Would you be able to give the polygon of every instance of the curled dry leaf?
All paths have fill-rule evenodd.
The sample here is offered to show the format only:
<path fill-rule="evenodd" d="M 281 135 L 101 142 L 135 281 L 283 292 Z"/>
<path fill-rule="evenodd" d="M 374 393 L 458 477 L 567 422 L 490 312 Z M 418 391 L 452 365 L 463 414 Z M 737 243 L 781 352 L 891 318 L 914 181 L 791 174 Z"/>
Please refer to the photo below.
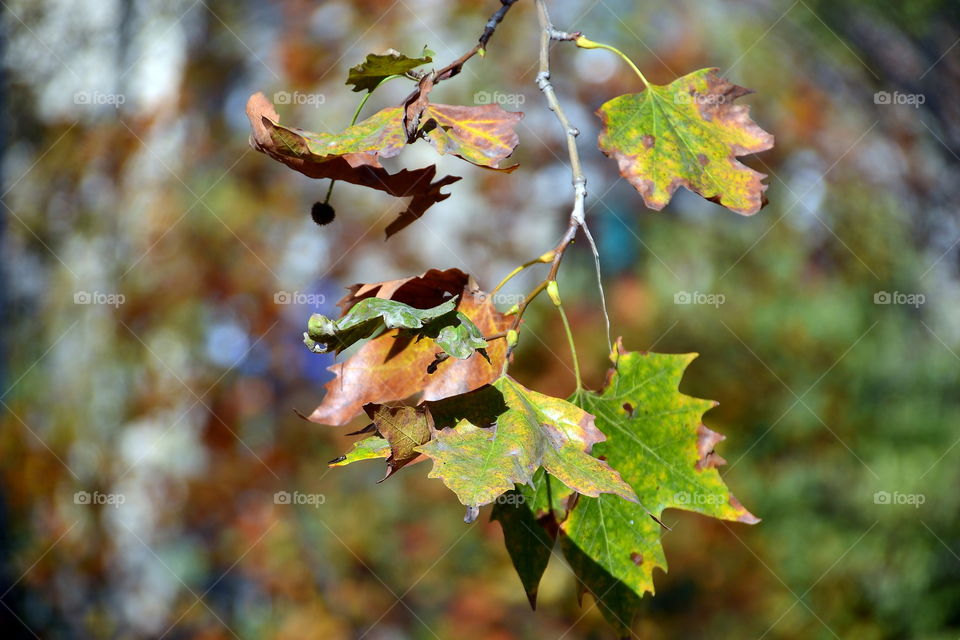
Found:
<path fill-rule="evenodd" d="M 359 301 L 371 297 L 393 300 L 421 309 L 431 308 L 459 295 L 470 282 L 469 276 L 458 269 L 453 268 L 445 270 L 432 269 L 418 276 L 376 283 L 350 285 L 348 292 L 337 304 L 345 315 Z"/>
<path fill-rule="evenodd" d="M 248 100 L 247 113 L 252 129 L 250 143 L 253 148 L 312 178 L 330 178 L 382 191 L 396 197 L 411 197 L 407 207 L 386 229 L 388 238 L 422 216 L 429 207 L 449 197 L 441 192 L 441 188 L 459 180 L 457 176 L 447 176 L 435 181 L 436 165 L 414 170 L 404 169 L 392 174 L 380 165 L 379 159 L 395 156 L 405 143 L 405 137 L 398 122 L 399 108 L 387 109 L 352 127 L 339 136 L 316 134 L 279 125 L 279 117 L 273 105 L 263 94 L 258 92 Z"/>
<path fill-rule="evenodd" d="M 322 402 L 308 418 L 313 422 L 336 426 L 345 424 L 358 414 L 366 403 L 389 403 L 419 395 L 425 400 L 436 400 L 471 391 L 495 380 L 500 373 L 506 356 L 506 346 L 503 340 L 491 340 L 486 350 L 489 361 L 478 352 L 464 360 L 451 358 L 441 362 L 433 374 L 426 371 L 442 350 L 433 340 L 416 340 L 408 336 L 400 336 L 397 331 L 390 331 L 364 344 L 351 358 L 330 368 L 338 376 L 326 385 L 327 393 Z M 504 332 L 514 319 L 497 311 L 487 295 L 472 286 L 462 288 L 457 308 L 486 336 Z M 394 289 L 393 295 L 414 295 L 423 301 L 429 298 L 425 280 L 409 279 Z M 435 298 L 442 298 L 455 275 L 451 274 L 449 280 L 439 275 Z M 359 288 L 369 294 L 373 289 L 364 286 Z M 378 283 L 390 287 L 391 283 Z"/>
<path fill-rule="evenodd" d="M 603 123 L 598 145 L 605 155 L 616 158 L 621 173 L 638 191 L 649 208 L 659 210 L 668 204 L 677 188 L 683 186 L 740 214 L 751 215 L 761 208 L 766 187 L 762 181 L 766 176 L 738 162 L 737 157 L 770 149 L 773 145 L 773 136 L 759 127 L 749 116 L 749 106 L 733 104 L 736 99 L 751 92 L 720 77 L 715 69 L 703 69 L 677 79 L 667 86 L 650 85 L 642 93 L 622 95 L 603 104 L 597 112 Z"/>

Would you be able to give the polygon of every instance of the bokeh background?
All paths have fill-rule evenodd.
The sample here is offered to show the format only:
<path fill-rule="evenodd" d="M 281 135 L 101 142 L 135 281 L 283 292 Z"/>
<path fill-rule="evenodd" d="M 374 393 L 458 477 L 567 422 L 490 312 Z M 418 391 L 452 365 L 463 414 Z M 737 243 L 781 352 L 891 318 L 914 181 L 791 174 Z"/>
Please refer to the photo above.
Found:
<path fill-rule="evenodd" d="M 489 288 L 512 267 L 554 246 L 571 201 L 561 133 L 534 85 L 537 27 L 531 1 L 520 0 L 491 42 L 488 54 L 434 92 L 439 101 L 470 104 L 487 98 L 524 112 L 516 173 L 499 176 L 444 157 L 439 168 L 464 177 L 424 218 L 385 244 L 382 229 L 399 208 L 389 197 L 344 184 L 333 191 L 337 220 L 322 229 L 309 220 L 309 208 L 327 189 L 249 149 L 243 105 L 254 90 L 295 96 L 279 107 L 284 123 L 333 132 L 346 126 L 359 97 L 342 85 L 347 69 L 372 51 L 433 49 L 441 66 L 470 48 L 496 1 L 3 0 L 1 352 L 0 356 L 0 626 L 9 638 L 314 638 L 423 639 L 606 638 L 611 634 L 590 599 L 578 608 L 571 572 L 555 557 L 531 613 L 494 523 L 462 524 L 462 506 L 419 464 L 382 483 L 376 462 L 329 471 L 325 463 L 350 447 L 345 431 L 303 422 L 293 413 L 319 404 L 330 358 L 307 353 L 299 338 L 310 312 L 331 312 L 345 285 L 414 275 L 430 267 L 460 267 Z M 956 638 L 960 632 L 960 392 L 960 175 L 960 5 L 950 1 L 813 0 L 567 0 L 549 2 L 556 26 L 618 45 L 657 83 L 707 65 L 759 93 L 744 99 L 778 146 L 747 163 L 769 175 L 769 207 L 746 219 L 684 192 L 663 212 L 651 212 L 595 146 L 595 109 L 608 98 L 640 88 L 628 69 L 606 52 L 554 46 L 555 86 L 581 136 L 590 190 L 588 218 L 601 246 L 604 283 L 615 329 L 630 349 L 701 353 L 682 383 L 685 393 L 721 401 L 706 423 L 726 435 L 724 478 L 762 523 L 751 528 L 669 510 L 664 541 L 670 565 L 635 624 L 638 638 Z M 561 281 L 590 386 L 601 384 L 607 351 L 592 261 L 578 244 L 563 265 Z M 572 390 L 569 356 L 551 305 L 533 307 L 513 371 L 526 385 L 561 396 Z M 394 81 L 379 91 L 366 109 L 395 103 L 410 89 Z M 434 157 L 422 143 L 392 166 L 420 166 Z M 313 496 L 313 504 L 275 504 L 276 491 Z M 517 278 L 506 293 L 525 292 L 540 273 Z"/>

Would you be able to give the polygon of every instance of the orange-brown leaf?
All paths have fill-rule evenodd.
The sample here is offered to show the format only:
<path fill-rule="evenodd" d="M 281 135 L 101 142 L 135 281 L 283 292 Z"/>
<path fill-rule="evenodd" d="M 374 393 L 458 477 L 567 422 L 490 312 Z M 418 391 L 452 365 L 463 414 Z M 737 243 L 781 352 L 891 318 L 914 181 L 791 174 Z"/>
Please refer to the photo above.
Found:
<path fill-rule="evenodd" d="M 326 385 L 327 395 L 309 417 L 310 421 L 335 426 L 344 425 L 361 412 L 364 404 L 394 402 L 419 394 L 423 400 L 436 400 L 471 391 L 495 380 L 500 374 L 506 355 L 506 346 L 503 340 L 490 341 L 487 351 L 489 362 L 479 353 L 465 360 L 448 359 L 439 364 L 435 373 L 428 373 L 428 368 L 441 350 L 432 340 L 417 341 L 407 338 L 398 338 L 395 330 L 364 344 L 354 356 L 330 368 L 338 376 Z M 462 292 L 458 309 L 474 322 L 485 336 L 505 331 L 514 319 L 497 311 L 487 295 L 471 287 L 465 287 Z"/>

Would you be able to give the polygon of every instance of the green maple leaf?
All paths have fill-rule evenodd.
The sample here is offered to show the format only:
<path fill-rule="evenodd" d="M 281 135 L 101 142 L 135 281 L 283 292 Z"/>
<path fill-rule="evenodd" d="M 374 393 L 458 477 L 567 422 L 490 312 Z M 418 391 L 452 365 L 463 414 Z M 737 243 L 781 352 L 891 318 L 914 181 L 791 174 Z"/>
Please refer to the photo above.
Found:
<path fill-rule="evenodd" d="M 393 50 L 383 54 L 368 54 L 364 62 L 351 68 L 348 73 L 347 85 L 353 85 L 353 92 L 366 91 L 371 92 L 389 77 L 404 74 L 419 66 L 432 62 L 433 52 L 425 47 L 420 57 L 412 58 Z"/>
<path fill-rule="evenodd" d="M 562 544 L 568 559 L 587 587 L 601 603 L 605 615 L 616 623 L 628 622 L 637 600 L 620 588 L 621 584 L 638 596 L 654 591 L 652 576 L 654 566 L 667 570 L 657 521 L 665 508 L 680 508 L 721 519 L 751 523 L 758 522 L 729 491 L 715 468 L 724 462 L 712 449 L 723 437 L 702 425 L 702 415 L 716 403 L 683 395 L 677 390 L 684 370 L 697 354 L 676 355 L 624 352 L 619 341 L 612 357 L 616 368 L 602 393 L 580 392 L 570 400 L 592 414 L 607 438 L 595 448 L 635 491 L 640 503 L 629 502 L 606 494 L 597 498 L 581 497 L 562 524 Z"/>
<path fill-rule="evenodd" d="M 603 493 L 614 493 L 626 499 L 634 500 L 634 493 L 608 464 L 589 455 L 590 447 L 604 439 L 594 424 L 593 417 L 565 400 L 551 397 L 527 389 L 508 376 L 502 376 L 489 387 L 468 395 L 500 396 L 480 403 L 487 416 L 466 410 L 459 397 L 446 399 L 447 413 L 443 416 L 431 406 L 437 426 L 453 425 L 439 430 L 432 440 L 417 449 L 435 461 L 430 477 L 439 478 L 453 491 L 464 505 L 475 508 L 489 503 L 518 484 L 528 484 L 541 466 L 570 488 L 586 495 L 597 496 Z"/>
<path fill-rule="evenodd" d="M 759 127 L 749 116 L 749 107 L 734 104 L 735 99 L 752 92 L 718 76 L 715 69 L 707 68 L 688 74 L 665 86 L 649 84 L 642 93 L 622 95 L 603 104 L 597 112 L 603 123 L 598 145 L 605 155 L 616 158 L 621 173 L 640 193 L 649 208 L 659 210 L 668 204 L 677 188 L 683 186 L 738 213 L 751 215 L 762 207 L 765 176 L 741 164 L 736 157 L 771 149 L 774 137 Z"/>
<path fill-rule="evenodd" d="M 465 314 L 456 310 L 456 297 L 429 309 L 419 309 L 398 301 L 373 297 L 362 300 L 351 307 L 347 313 L 335 320 L 319 314 L 313 314 L 308 321 L 308 331 L 304 333 L 304 342 L 314 353 L 323 353 L 333 350 L 338 353 L 358 342 L 392 329 L 406 330 L 419 339 L 426 337 L 432 338 L 448 355 L 460 359 L 469 358 L 476 350 L 485 355 L 487 343 L 479 329 Z"/>

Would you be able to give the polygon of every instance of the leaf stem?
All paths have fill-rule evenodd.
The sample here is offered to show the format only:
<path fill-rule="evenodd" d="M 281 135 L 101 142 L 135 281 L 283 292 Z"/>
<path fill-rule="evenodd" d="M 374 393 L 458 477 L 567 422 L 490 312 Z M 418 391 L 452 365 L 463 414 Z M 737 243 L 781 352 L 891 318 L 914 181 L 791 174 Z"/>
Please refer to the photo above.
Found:
<path fill-rule="evenodd" d="M 566 335 L 570 349 L 574 371 L 577 392 L 583 389 L 579 362 L 574 339 L 569 321 L 563 307 L 556 281 L 550 281 L 546 287 L 550 297 L 560 314 Z"/>
<path fill-rule="evenodd" d="M 551 40 L 566 41 L 575 41 L 580 37 L 580 33 L 570 33 L 557 30 L 551 23 L 546 6 L 545 0 L 535 0 L 540 28 L 539 69 L 536 79 L 537 86 L 545 96 L 549 108 L 555 115 L 565 134 L 571 169 L 571 181 L 574 191 L 573 206 L 569 216 L 567 229 L 552 252 L 551 268 L 545 279 L 532 290 L 517 306 L 511 330 L 518 331 L 524 311 L 534 299 L 547 288 L 549 283 L 555 282 L 564 253 L 569 246 L 575 239 L 578 228 L 584 225 L 584 202 L 586 195 L 586 178 L 581 165 L 576 139 L 580 131 L 571 125 L 558 100 L 550 80 L 550 64 L 549 49 Z M 565 321 L 569 335 L 573 335 Z"/>
<path fill-rule="evenodd" d="M 555 253 L 552 251 L 544 254 L 539 257 L 524 263 L 517 267 L 501 280 L 499 284 L 495 287 L 491 293 L 495 293 L 499 290 L 510 280 L 525 269 L 535 264 L 552 262 Z"/>
<path fill-rule="evenodd" d="M 646 87 L 650 88 L 650 84 L 643 74 L 630 58 L 618 49 L 610 45 L 593 41 L 581 35 L 573 41 L 578 47 L 586 49 L 604 49 L 614 53 L 624 60 L 639 77 Z"/>
<path fill-rule="evenodd" d="M 384 78 L 372 89 L 366 92 L 360 101 L 354 112 L 349 126 L 353 127 L 356 123 L 363 108 L 375 90 L 392 79 L 406 77 L 402 75 L 392 75 Z M 330 182 L 324 201 L 325 205 L 329 203 L 336 180 L 332 179 Z"/>

